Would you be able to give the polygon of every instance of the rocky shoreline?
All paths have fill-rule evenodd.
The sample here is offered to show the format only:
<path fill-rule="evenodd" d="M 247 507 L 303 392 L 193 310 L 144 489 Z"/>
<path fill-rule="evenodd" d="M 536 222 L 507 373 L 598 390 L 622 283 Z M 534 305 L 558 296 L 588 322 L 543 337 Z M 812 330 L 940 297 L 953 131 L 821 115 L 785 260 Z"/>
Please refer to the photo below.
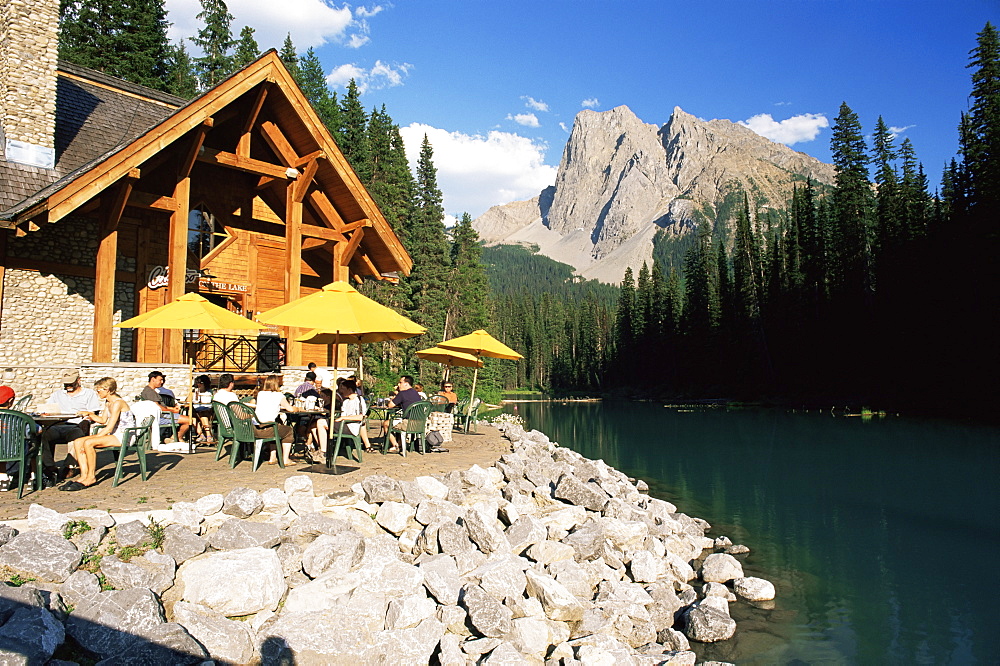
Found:
<path fill-rule="evenodd" d="M 723 537 L 709 538 L 707 522 L 678 513 L 673 504 L 647 496 L 645 484 L 511 423 L 499 425 L 512 446 L 493 466 L 399 481 L 384 475 L 370 475 L 347 492 L 315 496 L 309 476 L 289 476 L 283 488 L 258 492 L 244 487 L 175 505 L 146 524 L 93 509 L 62 514 L 34 504 L 18 528 L 0 524 L 0 566 L 8 582 L 0 587 L 0 660 L 22 663 L 68 663 L 75 659 L 104 664 L 172 663 L 271 664 L 391 663 L 490 664 L 696 664 L 689 641 L 711 642 L 729 639 L 737 628 L 729 613 L 730 602 L 762 604 L 775 597 L 771 583 L 744 575 L 738 556 L 749 551 Z"/>

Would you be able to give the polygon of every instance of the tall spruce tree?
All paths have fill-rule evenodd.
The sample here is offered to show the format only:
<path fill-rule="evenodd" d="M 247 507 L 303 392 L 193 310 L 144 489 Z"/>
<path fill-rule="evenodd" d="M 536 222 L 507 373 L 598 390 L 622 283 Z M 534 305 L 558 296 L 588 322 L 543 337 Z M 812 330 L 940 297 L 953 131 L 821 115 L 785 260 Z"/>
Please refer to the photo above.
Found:
<path fill-rule="evenodd" d="M 182 41 L 176 45 L 171 45 L 168 66 L 168 92 L 186 99 L 192 99 L 198 92 L 198 81 L 194 69 L 194 64 Z"/>
<path fill-rule="evenodd" d="M 171 49 L 167 36 L 168 20 L 163 0 L 62 0 L 60 7 L 60 30 L 59 57 L 81 65 L 102 71 L 113 76 L 158 90 L 171 91 L 170 69 Z"/>
<path fill-rule="evenodd" d="M 626 267 L 621 287 L 616 317 L 615 338 L 618 361 L 617 365 L 622 379 L 627 383 L 630 379 L 632 363 L 636 350 L 635 346 L 637 337 L 636 324 L 636 310 L 635 283 L 631 267 Z"/>
<path fill-rule="evenodd" d="M 333 133 L 337 131 L 339 124 L 339 111 L 335 100 L 331 93 L 324 74 L 322 65 L 314 50 L 311 46 L 305 54 L 299 58 L 298 63 L 299 76 L 297 80 L 302 91 L 313 107 L 326 127 Z"/>
<path fill-rule="evenodd" d="M 368 131 L 368 117 L 360 101 L 360 92 L 355 80 L 351 79 L 348 84 L 347 91 L 340 103 L 340 120 L 342 125 L 339 137 L 341 150 L 363 183 L 371 182 L 372 170 Z"/>
<path fill-rule="evenodd" d="M 971 52 L 968 67 L 973 69 L 969 110 L 962 137 L 964 164 L 971 182 L 971 208 L 977 219 L 995 225 L 1000 208 L 1000 36 L 993 25 L 989 21 L 977 36 L 977 45 Z"/>
<path fill-rule="evenodd" d="M 259 46 L 254 36 L 255 30 L 252 26 L 244 26 L 241 30 L 239 37 L 235 43 L 232 65 L 234 71 L 242 68 L 251 63 L 261 56 Z"/>
<path fill-rule="evenodd" d="M 450 255 L 451 261 L 451 276 L 448 284 L 452 292 L 451 305 L 448 317 L 450 330 L 445 331 L 445 337 L 452 337 L 460 331 L 465 332 L 486 328 L 488 320 L 489 285 L 482 262 L 482 253 L 478 234 L 472 225 L 472 217 L 467 213 L 463 213 L 454 229 Z"/>
<path fill-rule="evenodd" d="M 387 113 L 384 104 L 380 110 L 372 110 L 367 130 L 370 149 L 371 172 L 369 190 L 375 199 L 387 220 L 405 245 L 408 239 L 408 225 L 413 207 L 414 183 L 405 152 L 405 146 L 398 127 Z"/>
<path fill-rule="evenodd" d="M 831 150 L 836 173 L 836 184 L 832 197 L 833 213 L 835 220 L 833 240 L 836 257 L 834 278 L 837 288 L 848 297 L 870 303 L 875 287 L 874 264 L 873 197 L 867 165 L 869 160 L 858 115 L 843 102 L 832 129 Z"/>
<path fill-rule="evenodd" d="M 202 26 L 192 40 L 203 52 L 203 56 L 195 58 L 196 69 L 202 89 L 209 89 L 220 82 L 232 72 L 233 62 L 229 52 L 234 44 L 232 36 L 231 25 L 234 18 L 229 12 L 225 0 L 200 0 L 202 10 L 196 17 L 202 22 Z"/>
<path fill-rule="evenodd" d="M 410 290 L 414 319 L 428 329 L 428 334 L 433 341 L 443 339 L 448 302 L 447 287 L 449 270 L 449 254 L 444 225 L 443 197 L 437 183 L 437 171 L 433 161 L 433 149 L 426 135 L 422 143 L 417 167 L 415 207 L 413 212 L 407 249 L 413 260 L 413 270 L 407 281 Z"/>
<path fill-rule="evenodd" d="M 279 52 L 279 57 L 282 61 L 289 72 L 298 83 L 300 75 L 299 66 L 299 59 L 295 47 L 291 38 L 290 33 L 286 33 L 286 37 Z"/>

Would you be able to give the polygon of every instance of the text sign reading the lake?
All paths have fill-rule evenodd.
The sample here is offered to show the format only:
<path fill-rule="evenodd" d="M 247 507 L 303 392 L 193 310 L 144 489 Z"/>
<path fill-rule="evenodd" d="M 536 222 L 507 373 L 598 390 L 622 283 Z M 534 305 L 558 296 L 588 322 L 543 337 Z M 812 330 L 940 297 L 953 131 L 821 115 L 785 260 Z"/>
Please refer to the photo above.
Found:
<path fill-rule="evenodd" d="M 185 277 L 186 284 L 197 284 L 199 288 L 208 291 L 218 291 L 244 293 L 249 292 L 249 285 L 215 280 L 205 275 L 205 270 L 187 269 Z M 169 267 L 163 266 L 154 266 L 151 270 L 147 282 L 147 288 L 154 290 L 167 287 L 169 282 Z"/>

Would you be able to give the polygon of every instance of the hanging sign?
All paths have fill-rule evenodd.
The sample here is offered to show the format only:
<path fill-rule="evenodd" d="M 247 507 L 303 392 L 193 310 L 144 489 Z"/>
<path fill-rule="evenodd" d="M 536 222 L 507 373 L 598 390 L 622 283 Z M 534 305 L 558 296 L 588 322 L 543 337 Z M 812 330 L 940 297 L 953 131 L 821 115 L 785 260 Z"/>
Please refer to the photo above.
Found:
<path fill-rule="evenodd" d="M 169 282 L 169 266 L 153 266 L 150 272 L 147 282 L 147 288 L 154 290 L 167 287 Z M 187 269 L 185 279 L 186 284 L 198 284 L 200 278 L 205 277 L 206 270 L 202 269 Z"/>

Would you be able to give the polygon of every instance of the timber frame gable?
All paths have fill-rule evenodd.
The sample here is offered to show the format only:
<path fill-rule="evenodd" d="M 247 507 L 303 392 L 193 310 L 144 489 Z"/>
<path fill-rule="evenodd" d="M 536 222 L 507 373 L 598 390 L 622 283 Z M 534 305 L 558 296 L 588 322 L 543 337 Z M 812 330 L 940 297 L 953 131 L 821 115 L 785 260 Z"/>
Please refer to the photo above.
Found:
<path fill-rule="evenodd" d="M 17 237 L 58 221 L 75 212 L 90 214 L 108 204 L 113 211 L 124 206 L 174 213 L 184 203 L 175 196 L 176 181 L 189 177 L 196 165 L 209 165 L 246 174 L 257 194 L 252 209 L 242 213 L 249 219 L 254 210 L 272 224 L 298 226 L 307 251 L 333 247 L 335 242 L 347 243 L 336 260 L 357 281 L 365 277 L 394 280 L 393 274 L 408 274 L 413 264 L 398 238 L 273 49 L 207 92 L 183 106 L 131 142 L 90 162 L 7 211 L 0 220 L 0 226 L 14 227 Z M 289 212 L 302 204 L 302 219 L 289 219 Z"/>
<path fill-rule="evenodd" d="M 168 113 L 142 132 L 71 170 L 51 172 L 50 183 L 0 213 L 0 278 L 4 267 L 46 271 L 53 275 L 94 277 L 92 362 L 133 361 L 179 363 L 185 358 L 182 331 L 137 331 L 133 354 L 126 353 L 116 344 L 112 326 L 120 306 L 123 281 L 134 291 L 136 315 L 177 298 L 190 289 L 213 293 L 247 316 L 296 298 L 332 281 L 367 278 L 395 282 L 413 268 L 409 254 L 273 49 L 200 96 L 177 107 L 168 99 L 151 99 Z M 61 236 L 55 225 L 83 225 L 96 231 L 97 250 L 83 265 L 67 265 L 10 255 L 5 248 L 35 234 Z M 210 210 L 228 238 L 206 253 L 193 252 L 191 209 L 201 204 Z M 140 98 L 143 90 L 129 90 L 130 84 L 115 88 L 115 79 L 77 68 L 88 84 Z M 303 349 L 294 339 L 301 331 L 283 330 L 288 339 L 286 365 L 299 365 Z M 134 269 L 123 276 L 121 261 L 132 262 Z M 123 127 L 133 119 L 121 117 Z"/>

